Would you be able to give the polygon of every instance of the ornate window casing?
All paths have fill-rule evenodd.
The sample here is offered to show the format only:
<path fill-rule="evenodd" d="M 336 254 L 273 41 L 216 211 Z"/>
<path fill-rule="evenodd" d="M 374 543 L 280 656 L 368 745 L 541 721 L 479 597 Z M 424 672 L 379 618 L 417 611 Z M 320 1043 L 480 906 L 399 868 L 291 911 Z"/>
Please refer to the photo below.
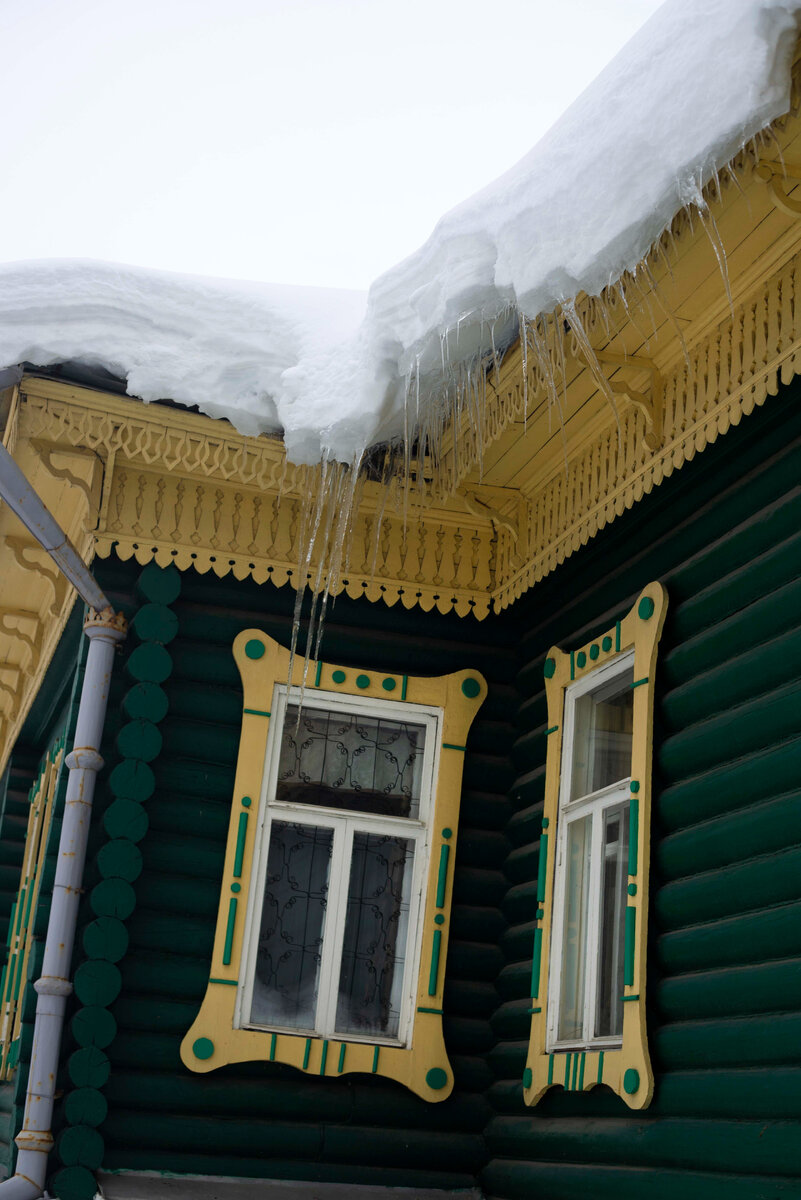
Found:
<path fill-rule="evenodd" d="M 628 614 L 605 634 L 580 649 L 568 652 L 552 647 L 544 664 L 548 715 L 545 799 L 541 836 L 531 990 L 531 1030 L 524 1080 L 524 1102 L 532 1106 L 551 1085 L 578 1092 L 604 1083 L 634 1109 L 645 1108 L 653 1096 L 653 1078 L 648 1051 L 645 1010 L 654 682 L 658 647 L 667 607 L 667 593 L 660 583 L 648 584 Z"/>
<path fill-rule="evenodd" d="M 433 678 L 360 671 L 312 661 L 304 684 L 302 659 L 295 662 L 290 682 L 290 653 L 258 629 L 238 635 L 232 648 L 243 683 L 243 722 L 210 978 L 200 1010 L 181 1047 L 182 1062 L 192 1071 L 206 1072 L 229 1063 L 258 1060 L 284 1063 L 319 1077 L 366 1071 L 397 1080 L 428 1101 L 444 1100 L 453 1088 L 453 1077 L 442 1034 L 442 1002 L 464 751 L 470 725 L 488 690 L 482 676 L 470 670 Z"/>

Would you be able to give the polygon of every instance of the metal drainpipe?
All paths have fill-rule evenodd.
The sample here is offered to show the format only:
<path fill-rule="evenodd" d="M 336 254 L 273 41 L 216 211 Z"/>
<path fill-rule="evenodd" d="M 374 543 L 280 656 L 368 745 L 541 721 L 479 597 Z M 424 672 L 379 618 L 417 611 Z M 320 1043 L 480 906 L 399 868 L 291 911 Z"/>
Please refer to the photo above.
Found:
<path fill-rule="evenodd" d="M 35 1200 L 43 1194 L 49 1153 L 53 1144 L 51 1122 L 66 1000 L 73 990 L 69 977 L 96 776 L 104 763 L 99 753 L 106 712 L 114 653 L 126 630 L 125 619 L 114 611 L 84 563 L 4 447 L 0 446 L 0 495 L 75 586 L 91 608 L 83 629 L 90 641 L 80 701 L 73 749 L 65 759 L 69 772 L 54 887 L 46 938 L 41 978 L 34 985 L 37 997 L 32 1054 L 22 1131 L 15 1140 L 19 1149 L 16 1174 L 0 1184 L 1 1200 Z"/>

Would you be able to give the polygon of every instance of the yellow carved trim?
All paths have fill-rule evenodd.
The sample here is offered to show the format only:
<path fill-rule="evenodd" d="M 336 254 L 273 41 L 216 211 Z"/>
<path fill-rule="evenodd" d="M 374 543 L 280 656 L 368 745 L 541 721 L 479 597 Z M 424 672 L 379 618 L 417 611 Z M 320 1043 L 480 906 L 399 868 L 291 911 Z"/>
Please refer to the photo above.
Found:
<path fill-rule="evenodd" d="M 258 1060 L 285 1063 L 312 1075 L 336 1076 L 352 1072 L 375 1073 L 395 1080 L 431 1103 L 448 1098 L 454 1083 L 442 1032 L 443 994 L 465 743 L 474 717 L 487 694 L 486 682 L 479 673 L 467 670 L 431 679 L 311 662 L 304 681 L 304 662 L 295 660 L 291 686 L 377 700 L 398 699 L 410 706 L 421 705 L 441 709 L 432 816 L 429 823 L 430 851 L 418 953 L 418 983 L 408 1047 L 235 1028 L 236 991 L 241 979 L 247 900 L 255 883 L 252 870 L 255 845 L 264 816 L 267 739 L 276 685 L 289 682 L 290 652 L 259 630 L 246 630 L 235 639 L 232 649 L 243 683 L 243 721 L 209 984 L 199 1012 L 181 1045 L 181 1059 L 191 1071 L 206 1072 L 230 1063 Z M 437 884 L 440 867 L 440 846 L 449 845 L 444 902 L 438 907 Z M 249 657 L 245 647 L 254 642 L 264 649 L 261 657 Z"/>
<path fill-rule="evenodd" d="M 545 684 L 548 710 L 548 739 L 540 869 L 545 875 L 538 885 L 539 908 L 543 915 L 537 920 L 532 969 L 531 1030 L 524 1082 L 524 1100 L 533 1106 L 550 1086 L 561 1085 L 567 1090 L 588 1090 L 600 1083 L 611 1088 L 634 1110 L 648 1106 L 653 1095 L 653 1076 L 648 1052 L 646 1022 L 646 980 L 654 686 L 658 646 L 669 600 L 662 584 L 653 582 L 644 589 L 627 615 L 604 635 L 575 651 L 565 652 L 554 646 L 548 653 Z M 632 802 L 638 809 L 636 873 L 627 876 L 636 893 L 627 897 L 628 909 L 634 912 L 633 984 L 624 988 L 622 1047 L 615 1049 L 546 1052 L 546 1037 L 551 929 L 553 917 L 554 866 L 558 828 L 565 690 L 574 682 L 634 648 L 634 697 L 631 782 Z"/>

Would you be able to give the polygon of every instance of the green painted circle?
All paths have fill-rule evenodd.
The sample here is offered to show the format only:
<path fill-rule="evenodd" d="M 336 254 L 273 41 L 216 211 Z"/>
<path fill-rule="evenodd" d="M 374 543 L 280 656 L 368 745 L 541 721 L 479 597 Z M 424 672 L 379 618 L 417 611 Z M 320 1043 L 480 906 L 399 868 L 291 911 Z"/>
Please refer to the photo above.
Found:
<path fill-rule="evenodd" d="M 640 789 L 640 783 L 636 780 L 632 780 L 630 783 L 630 789 L 632 793 L 638 793 Z"/>
<path fill-rule="evenodd" d="M 129 939 L 124 922 L 109 916 L 100 916 L 85 927 L 82 938 L 84 950 L 90 959 L 104 960 L 112 963 L 120 961 L 127 951 Z"/>
<path fill-rule="evenodd" d="M 397 685 L 396 680 L 390 677 L 386 677 L 382 682 L 382 687 L 385 691 L 389 692 L 394 691 Z"/>
<path fill-rule="evenodd" d="M 211 1039 L 207 1038 L 198 1038 L 193 1044 L 193 1052 L 196 1058 L 203 1060 L 207 1060 L 213 1056 L 215 1048 Z"/>
<path fill-rule="evenodd" d="M 128 718 L 132 720 L 148 720 L 158 724 L 165 716 L 168 710 L 168 701 L 165 693 L 159 685 L 153 682 L 144 681 L 136 684 L 128 690 L 122 701 L 122 708 Z"/>
<path fill-rule="evenodd" d="M 64 1103 L 64 1109 L 67 1122 L 71 1125 L 83 1125 L 95 1127 L 103 1123 L 106 1118 L 108 1110 L 108 1104 L 102 1092 L 92 1088 L 79 1088 L 70 1092 L 67 1096 Z"/>
<path fill-rule="evenodd" d="M 76 1042 L 80 1047 L 89 1047 L 94 1046 L 102 1048 L 110 1045 L 116 1035 L 117 1027 L 115 1018 L 108 1009 L 98 1006 L 88 1006 L 78 1010 L 72 1019 L 70 1027 Z"/>
<path fill-rule="evenodd" d="M 600 654 L 600 648 L 597 643 L 593 643 L 590 648 L 589 655 L 593 661 L 597 660 Z"/>
<path fill-rule="evenodd" d="M 147 763 L 140 760 L 125 760 L 117 765 L 113 770 L 109 779 L 109 786 L 116 797 L 135 800 L 143 804 L 151 797 L 155 789 L 155 777 L 152 770 Z"/>
<path fill-rule="evenodd" d="M 180 571 L 173 565 L 163 568 L 154 563 L 150 563 L 144 568 L 137 581 L 136 590 L 139 595 L 149 602 L 161 605 L 168 605 L 177 599 L 180 594 L 182 582 Z"/>
<path fill-rule="evenodd" d="M 450 839 L 452 836 L 452 829 L 448 827 L 444 827 L 441 832 L 444 839 Z"/>
<path fill-rule="evenodd" d="M 356 683 L 357 687 L 361 689 L 365 689 L 370 686 L 370 677 L 364 674 L 359 674 L 356 679 Z"/>
<path fill-rule="evenodd" d="M 640 1084 L 640 1079 L 638 1071 L 634 1068 L 630 1068 L 625 1071 L 623 1079 L 623 1088 L 627 1095 L 632 1095 L 638 1091 Z"/>
<path fill-rule="evenodd" d="M 245 653 L 247 657 L 253 660 L 261 659 L 264 656 L 266 648 L 264 643 L 259 639 L 250 639 L 245 646 Z"/>
<path fill-rule="evenodd" d="M 152 642 L 164 645 L 172 641 L 178 631 L 178 618 L 169 608 L 163 605 L 154 603 L 148 603 L 138 610 L 131 623 L 131 627 L 140 641 L 145 642 Z"/>
<path fill-rule="evenodd" d="M 76 1051 L 68 1058 L 68 1070 L 69 1078 L 76 1087 L 84 1087 L 103 1088 L 108 1080 L 110 1072 L 110 1066 L 108 1058 L 102 1050 L 95 1046 L 89 1046 Z"/>
<path fill-rule="evenodd" d="M 648 620 L 653 614 L 655 610 L 655 605 L 653 599 L 645 595 L 640 601 L 638 607 L 638 614 L 641 619 Z"/>
<path fill-rule="evenodd" d="M 106 843 L 99 851 L 97 857 L 97 863 L 100 874 L 105 879 L 121 879 L 130 883 L 136 880 L 141 873 L 143 864 L 142 855 L 138 847 L 133 842 L 126 838 L 117 838 Z"/>
<path fill-rule="evenodd" d="M 168 651 L 162 646 L 155 643 L 142 643 L 130 655 L 125 665 L 125 670 L 129 677 L 138 682 L 150 682 L 161 683 L 169 677 L 173 669 L 172 659 Z"/>
<path fill-rule="evenodd" d="M 150 721 L 142 720 L 132 720 L 121 727 L 116 739 L 116 747 L 121 757 L 141 760 L 147 762 L 153 761 L 159 755 L 162 745 L 162 736 L 157 726 Z"/>
<path fill-rule="evenodd" d="M 140 842 L 145 835 L 149 826 L 149 818 L 141 804 L 133 800 L 121 798 L 114 801 L 105 812 L 103 816 L 103 827 L 110 838 L 126 838 L 133 842 Z"/>
<path fill-rule="evenodd" d="M 604 652 L 609 652 L 612 647 L 612 638 L 607 635 L 602 640 L 601 646 Z"/>
<path fill-rule="evenodd" d="M 252 803 L 251 797 L 247 796 L 243 796 L 241 800 L 242 807 L 249 808 Z"/>
<path fill-rule="evenodd" d="M 66 1127 L 58 1137 L 57 1146 L 58 1155 L 65 1166 L 82 1166 L 90 1169 L 96 1169 L 101 1165 L 105 1149 L 103 1140 L 97 1130 L 87 1125 L 80 1124 Z"/>
<path fill-rule="evenodd" d="M 633 883 L 629 883 L 627 889 L 629 896 L 635 896 L 637 892 L 637 885 Z"/>
<path fill-rule="evenodd" d="M 445 918 L 443 914 L 437 914 L 434 918 L 435 924 L 440 925 L 444 924 Z"/>
<path fill-rule="evenodd" d="M 90 905 L 94 913 L 98 916 L 110 916 L 125 920 L 129 917 L 134 910 L 136 902 L 134 890 L 129 883 L 120 878 L 105 879 L 94 887 L 90 895 Z"/>
<path fill-rule="evenodd" d="M 461 685 L 461 689 L 464 695 L 469 699 L 477 698 L 481 691 L 481 684 L 479 680 L 473 677 L 469 677 L 464 679 Z"/>
<path fill-rule="evenodd" d="M 524 1071 L 523 1076 L 523 1086 L 527 1089 L 531 1087 L 533 1080 L 533 1074 L 531 1068 L 526 1067 Z"/>
<path fill-rule="evenodd" d="M 587 659 L 584 651 L 580 651 L 576 656 L 576 664 L 579 669 L 583 669 L 585 667 Z"/>
<path fill-rule="evenodd" d="M 53 1193 L 63 1200 L 93 1200 L 97 1193 L 97 1182 L 92 1171 L 82 1166 L 70 1166 L 57 1171 L 49 1185 L 52 1189 Z"/>
<path fill-rule="evenodd" d="M 545 659 L 543 671 L 544 677 L 549 679 L 553 677 L 555 673 L 556 667 L 555 659 L 548 657 Z"/>
<path fill-rule="evenodd" d="M 440 1090 L 444 1088 L 448 1081 L 448 1076 L 445 1070 L 441 1068 L 431 1068 L 426 1075 L 426 1082 L 432 1090 Z"/>
<path fill-rule="evenodd" d="M 549 823 L 549 818 L 545 817 L 543 817 L 542 822 L 542 828 L 546 830 L 549 826 L 550 822 Z"/>
<path fill-rule="evenodd" d="M 121 975 L 118 967 L 112 963 L 104 960 L 89 959 L 82 963 L 75 972 L 73 982 L 75 995 L 83 1005 L 96 1005 L 102 1007 L 107 1007 L 112 1004 L 119 994 L 122 984 Z"/>
<path fill-rule="evenodd" d="M 332 678 L 333 682 L 337 684 L 341 684 L 345 682 L 346 678 L 346 673 L 342 670 L 335 670 L 332 674 Z"/>
<path fill-rule="evenodd" d="M 231 892 L 235 894 L 241 892 L 241 885 L 235 882 L 231 884 Z"/>

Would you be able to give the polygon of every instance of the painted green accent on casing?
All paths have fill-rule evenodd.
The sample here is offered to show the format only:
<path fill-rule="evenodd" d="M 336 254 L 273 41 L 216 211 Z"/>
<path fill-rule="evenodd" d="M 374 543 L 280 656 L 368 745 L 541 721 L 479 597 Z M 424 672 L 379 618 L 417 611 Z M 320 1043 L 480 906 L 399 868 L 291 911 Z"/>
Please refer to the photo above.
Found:
<path fill-rule="evenodd" d="M 255 638 L 249 640 L 245 646 L 245 655 L 252 660 L 259 660 L 264 656 L 266 647 L 261 640 Z"/>
<path fill-rule="evenodd" d="M 571 650 L 570 655 L 570 675 L 571 681 L 575 679 L 575 652 Z"/>
<path fill-rule="evenodd" d="M 252 800 L 250 796 L 243 796 L 240 801 L 243 807 L 250 808 L 252 804 Z"/>
<path fill-rule="evenodd" d="M 586 1058 L 586 1052 L 582 1052 L 581 1057 L 580 1067 L 578 1081 L 578 1090 L 582 1091 L 584 1087 L 584 1082 Z"/>
<path fill-rule="evenodd" d="M 324 1076 L 325 1074 L 326 1064 L 329 1044 L 328 1040 L 324 1040 L 322 1045 L 321 1054 L 321 1061 L 319 1075 Z"/>
<path fill-rule="evenodd" d="M 568 1052 L 565 1056 L 565 1073 L 563 1085 L 566 1091 L 570 1089 L 570 1073 L 572 1062 L 572 1053 Z"/>
<path fill-rule="evenodd" d="M 248 821 L 248 812 L 242 812 L 239 817 L 235 855 L 233 869 L 233 875 L 238 878 L 241 877 L 247 835 Z"/>
<path fill-rule="evenodd" d="M 444 907 L 446 895 L 446 890 L 450 849 L 449 844 L 443 844 L 440 848 L 440 855 L 437 884 L 436 900 L 436 904 L 438 908 Z"/>
<path fill-rule="evenodd" d="M 597 1083 L 601 1084 L 603 1079 L 604 1059 L 604 1052 L 600 1050 L 598 1057 L 597 1079 Z"/>
<path fill-rule="evenodd" d="M 359 674 L 356 679 L 356 685 L 360 690 L 364 690 L 370 686 L 371 681 L 369 676 L 365 674 Z"/>
<path fill-rule="evenodd" d="M 651 597 L 645 596 L 640 601 L 638 607 L 638 615 L 642 620 L 646 620 L 650 619 L 654 612 L 655 608 L 654 602 Z"/>
<path fill-rule="evenodd" d="M 373 1061 L 372 1062 L 371 1073 L 375 1074 L 377 1072 L 379 1063 L 380 1048 L 377 1044 L 374 1049 Z"/>
<path fill-rule="evenodd" d="M 579 651 L 576 657 L 576 666 L 580 671 L 586 666 L 587 658 L 585 651 Z"/>
<path fill-rule="evenodd" d="M 238 901 L 234 896 L 229 901 L 229 905 L 222 961 L 225 966 L 230 965 L 232 953 L 233 941 L 236 921 Z"/>
<path fill-rule="evenodd" d="M 270 1049 L 269 1054 L 269 1061 L 273 1062 L 275 1058 L 277 1042 L 277 1036 L 274 1032 L 271 1037 Z"/>
<path fill-rule="evenodd" d="M 442 743 L 442 749 L 448 749 L 462 752 L 466 752 L 466 747 L 461 745 L 452 744 L 446 743 Z"/>
<path fill-rule="evenodd" d="M 335 684 L 341 684 L 345 682 L 347 677 L 345 672 L 341 670 L 335 670 L 332 674 L 332 679 Z"/>
<path fill-rule="evenodd" d="M 531 983 L 530 995 L 532 999 L 539 999 L 539 987 L 541 972 L 542 940 L 542 929 L 538 926 L 534 932 L 532 958 Z"/>
<path fill-rule="evenodd" d="M 649 677 L 644 677 L 640 679 L 635 681 L 630 684 L 630 689 L 635 689 L 640 687 L 649 683 Z"/>
<path fill-rule="evenodd" d="M 193 1044 L 193 1052 L 196 1057 L 201 1060 L 206 1060 L 212 1057 L 214 1053 L 214 1045 L 210 1038 L 198 1038 Z"/>
<path fill-rule="evenodd" d="M 615 628 L 615 651 L 618 652 L 620 651 L 621 641 L 621 621 L 617 620 Z"/>
<path fill-rule="evenodd" d="M 436 929 L 433 934 L 430 967 L 428 990 L 428 995 L 433 996 L 437 994 L 437 988 L 442 934 L 440 930 Z"/>
<path fill-rule="evenodd" d="M 452 836 L 452 829 L 448 827 L 444 827 L 441 831 L 441 836 L 446 839 L 450 839 Z"/>
<path fill-rule="evenodd" d="M 397 685 L 397 683 L 395 679 L 391 677 L 386 677 L 382 682 L 382 687 L 384 691 L 390 692 L 394 691 Z"/>
<path fill-rule="evenodd" d="M 612 648 L 612 639 L 609 635 L 603 636 L 602 643 L 601 643 L 603 651 L 608 653 Z"/>
<path fill-rule="evenodd" d="M 526 1010 L 528 1015 L 534 1015 L 542 1012 L 542 1007 L 533 1007 Z"/>
<path fill-rule="evenodd" d="M 346 1055 L 347 1045 L 346 1043 L 342 1043 L 340 1049 L 337 1071 L 341 1074 L 344 1068 Z"/>
<path fill-rule="evenodd" d="M 322 660 L 318 660 L 315 675 L 314 686 L 319 688 L 321 680 L 322 670 L 323 665 Z"/>
<path fill-rule="evenodd" d="M 593 643 L 590 647 L 589 654 L 590 659 L 594 661 L 597 660 L 600 654 L 600 647 L 597 643 Z"/>
<path fill-rule="evenodd" d="M 548 829 L 551 820 L 547 817 L 543 817 L 541 823 L 541 828 L 544 830 Z"/>
<path fill-rule="evenodd" d="M 237 987 L 238 985 L 236 980 L 228 980 L 214 977 L 210 977 L 208 982 L 212 984 Z"/>
<path fill-rule="evenodd" d="M 408 675 L 403 675 L 402 679 L 402 683 L 401 700 L 405 701 L 407 697 L 408 679 Z"/>
<path fill-rule="evenodd" d="M 265 718 L 271 718 L 271 712 L 267 710 L 259 710 L 252 708 L 243 708 L 243 714 L 259 716 Z"/>
<path fill-rule="evenodd" d="M 633 1068 L 629 1068 L 624 1072 L 623 1083 L 623 1088 L 626 1093 L 630 1095 L 635 1094 L 640 1085 L 640 1079 L 638 1071 Z"/>
<path fill-rule="evenodd" d="M 431 1068 L 426 1074 L 426 1082 L 432 1090 L 440 1090 L 445 1087 L 448 1081 L 447 1073 L 441 1068 Z"/>
<path fill-rule="evenodd" d="M 552 678 L 555 672 L 556 666 L 555 658 L 550 657 L 546 657 L 543 668 L 543 674 L 546 679 Z"/>
<path fill-rule="evenodd" d="M 630 789 L 632 793 L 638 793 L 640 789 L 640 785 L 639 781 L 635 780 L 630 780 Z"/>
<path fill-rule="evenodd" d="M 546 729 L 545 734 L 547 737 L 554 733 L 558 731 L 560 725 L 555 725 Z"/>
<path fill-rule="evenodd" d="M 524 1070 L 522 1080 L 524 1088 L 529 1088 L 533 1081 L 533 1074 L 531 1068 L 526 1067 Z"/>
<path fill-rule="evenodd" d="M 549 1056 L 548 1073 L 548 1085 L 551 1086 L 553 1082 L 554 1072 L 554 1055 L 552 1052 Z"/>
<path fill-rule="evenodd" d="M 481 693 L 481 685 L 479 681 L 472 677 L 465 678 L 461 685 L 462 694 L 469 699 L 474 699 Z"/>
<path fill-rule="evenodd" d="M 622 1002 L 639 1001 L 640 997 L 639 995 L 623 995 L 621 998 Z"/>
<path fill-rule="evenodd" d="M 631 986 L 634 981 L 634 964 L 636 937 L 636 908 L 628 904 L 625 911 L 625 938 L 624 961 L 624 982 L 626 986 Z"/>
<path fill-rule="evenodd" d="M 627 887 L 628 896 L 629 895 L 633 897 L 637 894 L 637 885 L 634 883 L 629 883 Z"/>
<path fill-rule="evenodd" d="M 241 891 L 241 883 L 235 882 L 230 885 L 230 891 L 235 894 L 239 894 Z"/>
<path fill-rule="evenodd" d="M 544 904 L 545 897 L 547 864 L 548 846 L 548 833 L 542 832 L 540 839 L 536 896 L 538 904 Z"/>
<path fill-rule="evenodd" d="M 307 1069 L 309 1064 L 312 1039 L 307 1037 L 305 1044 L 304 1054 L 302 1066 L 303 1071 Z"/>
<path fill-rule="evenodd" d="M 441 1008 L 425 1007 L 417 1007 L 416 1012 L 421 1013 L 436 1015 L 442 1015 L 443 1011 Z"/>
<path fill-rule="evenodd" d="M 628 874 L 635 877 L 638 873 L 639 819 L 639 800 L 636 795 L 632 795 L 630 802 L 629 827 L 628 862 Z"/>
<path fill-rule="evenodd" d="M 445 922 L 445 918 L 443 914 L 439 913 L 435 915 L 434 920 L 435 924 L 439 925 L 443 925 Z"/>

